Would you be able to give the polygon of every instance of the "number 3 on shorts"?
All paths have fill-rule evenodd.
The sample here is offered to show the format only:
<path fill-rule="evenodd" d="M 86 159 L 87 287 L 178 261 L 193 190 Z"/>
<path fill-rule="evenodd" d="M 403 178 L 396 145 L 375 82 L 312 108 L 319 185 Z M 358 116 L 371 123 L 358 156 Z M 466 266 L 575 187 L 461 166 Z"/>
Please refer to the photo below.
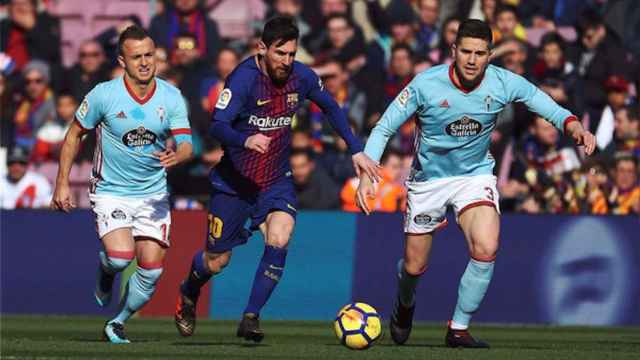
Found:
<path fill-rule="evenodd" d="M 222 235 L 223 221 L 218 217 L 213 216 L 212 214 L 208 214 L 209 232 L 209 240 L 212 241 L 216 239 L 220 239 L 221 235 Z"/>

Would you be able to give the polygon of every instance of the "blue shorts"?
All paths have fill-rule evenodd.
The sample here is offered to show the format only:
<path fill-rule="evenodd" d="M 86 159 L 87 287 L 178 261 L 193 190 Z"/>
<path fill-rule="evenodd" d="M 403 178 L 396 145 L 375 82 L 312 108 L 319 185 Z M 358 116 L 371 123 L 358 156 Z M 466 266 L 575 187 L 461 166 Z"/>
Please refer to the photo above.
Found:
<path fill-rule="evenodd" d="M 235 247 L 246 243 L 252 232 L 258 229 L 261 224 L 265 221 L 268 214 L 274 211 L 283 211 L 290 214 L 295 220 L 296 216 L 297 200 L 291 178 L 285 178 L 259 193 L 248 196 L 241 194 L 231 194 L 213 189 L 210 198 L 210 206 L 208 218 L 208 231 L 206 245 L 207 251 L 211 253 L 222 253 L 230 250 Z M 251 220 L 249 229 L 244 228 L 247 220 Z"/>

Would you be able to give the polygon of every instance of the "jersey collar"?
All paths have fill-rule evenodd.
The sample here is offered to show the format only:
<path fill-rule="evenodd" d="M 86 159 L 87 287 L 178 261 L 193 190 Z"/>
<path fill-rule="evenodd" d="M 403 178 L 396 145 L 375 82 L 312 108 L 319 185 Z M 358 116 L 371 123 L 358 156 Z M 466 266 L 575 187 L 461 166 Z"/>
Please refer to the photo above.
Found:
<path fill-rule="evenodd" d="M 457 83 L 455 80 L 454 76 L 455 66 L 455 62 L 454 62 L 449 65 L 449 77 L 452 84 L 457 88 L 466 94 L 467 94 L 474 90 L 478 88 L 482 82 L 484 78 L 485 73 L 486 73 L 486 69 L 485 68 L 485 72 L 484 74 L 483 72 L 482 77 L 478 83 L 474 86 L 473 87 L 468 89 L 463 87 L 461 83 Z"/>
<path fill-rule="evenodd" d="M 126 89 L 132 99 L 141 105 L 143 105 L 151 99 L 155 92 L 157 87 L 157 80 L 156 82 L 154 78 L 153 85 L 153 87 L 145 96 L 141 98 L 137 96 L 126 80 L 124 76 L 122 77 Z"/>

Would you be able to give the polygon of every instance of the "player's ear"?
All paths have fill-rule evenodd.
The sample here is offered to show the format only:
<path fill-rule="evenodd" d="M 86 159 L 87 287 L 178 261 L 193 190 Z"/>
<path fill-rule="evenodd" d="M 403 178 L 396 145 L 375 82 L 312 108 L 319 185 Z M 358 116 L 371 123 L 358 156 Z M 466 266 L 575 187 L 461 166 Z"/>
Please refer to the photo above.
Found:
<path fill-rule="evenodd" d="M 265 43 L 261 40 L 258 43 L 258 51 L 259 55 L 264 56 L 266 55 L 267 51 L 267 47 Z"/>
<path fill-rule="evenodd" d="M 117 60 L 119 64 L 122 68 L 125 68 L 125 64 L 124 59 L 122 55 L 118 55 L 117 58 Z"/>

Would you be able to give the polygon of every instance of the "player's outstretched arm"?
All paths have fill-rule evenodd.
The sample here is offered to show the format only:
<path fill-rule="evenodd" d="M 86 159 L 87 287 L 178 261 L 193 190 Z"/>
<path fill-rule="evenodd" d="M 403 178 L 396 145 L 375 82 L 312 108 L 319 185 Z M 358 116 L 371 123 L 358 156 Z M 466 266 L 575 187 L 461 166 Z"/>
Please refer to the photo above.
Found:
<path fill-rule="evenodd" d="M 521 76 L 506 71 L 505 85 L 508 90 L 510 97 L 510 101 L 521 101 L 525 103 L 530 110 L 538 114 L 551 123 L 557 128 L 573 138 L 577 144 L 585 146 L 585 153 L 588 155 L 592 154 L 595 149 L 595 136 L 583 128 L 581 124 L 571 112 L 557 104 L 552 98 L 527 80 Z"/>
<path fill-rule="evenodd" d="M 52 209 L 68 212 L 75 207 L 75 203 L 72 197 L 69 187 L 69 174 L 74 160 L 77 154 L 82 136 L 87 132 L 76 119 L 72 124 L 67 133 L 61 151 L 59 165 L 55 188 L 51 204 Z"/>

